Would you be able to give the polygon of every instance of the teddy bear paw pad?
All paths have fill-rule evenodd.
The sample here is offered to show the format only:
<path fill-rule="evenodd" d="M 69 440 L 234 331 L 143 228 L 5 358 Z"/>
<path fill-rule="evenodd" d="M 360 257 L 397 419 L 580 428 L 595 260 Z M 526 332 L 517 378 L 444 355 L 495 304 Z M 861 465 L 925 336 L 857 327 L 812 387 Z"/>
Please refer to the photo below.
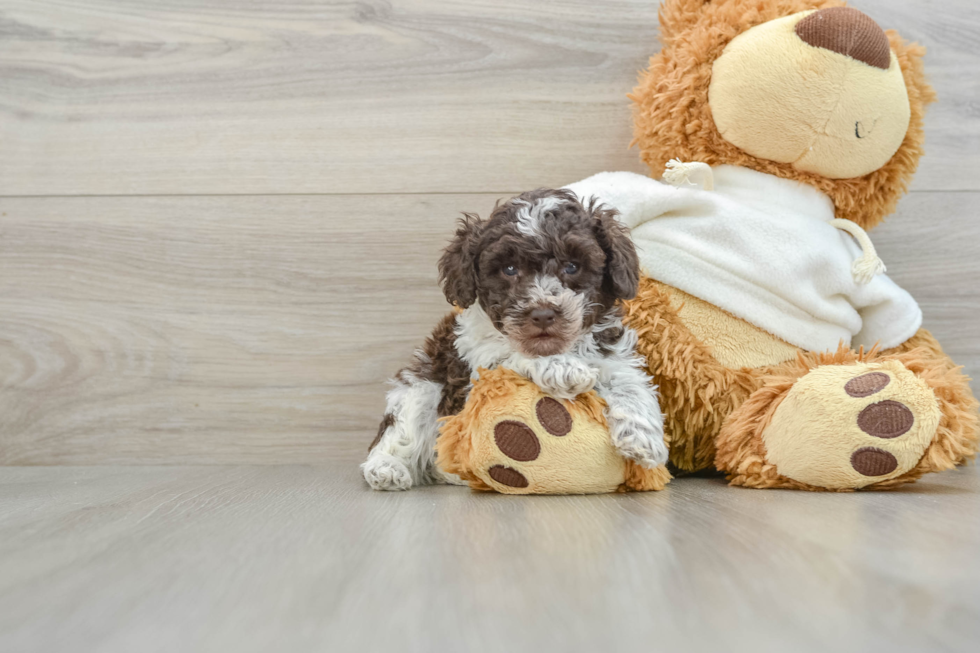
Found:
<path fill-rule="evenodd" d="M 866 433 L 872 436 L 884 439 L 889 439 L 901 436 L 910 430 L 914 424 L 915 419 L 911 410 L 901 403 L 891 400 L 887 400 L 866 406 L 858 415 L 857 420 L 858 427 Z"/>
<path fill-rule="evenodd" d="M 890 383 L 891 379 L 887 374 L 880 372 L 870 372 L 850 379 L 844 386 L 845 392 L 852 397 L 861 398 L 869 396 L 882 390 Z"/>
<path fill-rule="evenodd" d="M 544 397 L 537 402 L 535 410 L 537 418 L 546 431 L 552 435 L 559 437 L 567 435 L 572 429 L 573 424 L 571 415 L 560 402 L 550 397 Z"/>
<path fill-rule="evenodd" d="M 810 485 L 831 489 L 856 489 L 899 476 L 911 470 L 919 461 L 935 435 L 940 415 L 936 398 L 925 383 L 897 361 L 851 365 L 829 365 L 816 368 L 798 380 L 776 410 L 770 423 L 762 435 L 768 461 L 775 465 L 779 474 Z"/>
<path fill-rule="evenodd" d="M 892 473 L 898 466 L 898 461 L 894 455 L 884 450 L 872 447 L 862 447 L 853 453 L 851 457 L 851 466 L 862 475 L 871 477 L 882 476 Z"/>
<path fill-rule="evenodd" d="M 494 439 L 498 449 L 508 457 L 517 461 L 526 462 L 534 460 L 539 456 L 541 449 L 539 440 L 532 429 L 524 423 L 513 420 L 506 420 L 498 423 L 494 428 Z"/>
<path fill-rule="evenodd" d="M 528 480 L 518 471 L 512 468 L 501 465 L 494 465 L 489 468 L 488 473 L 493 480 L 508 487 L 519 488 L 527 488 L 529 484 Z"/>

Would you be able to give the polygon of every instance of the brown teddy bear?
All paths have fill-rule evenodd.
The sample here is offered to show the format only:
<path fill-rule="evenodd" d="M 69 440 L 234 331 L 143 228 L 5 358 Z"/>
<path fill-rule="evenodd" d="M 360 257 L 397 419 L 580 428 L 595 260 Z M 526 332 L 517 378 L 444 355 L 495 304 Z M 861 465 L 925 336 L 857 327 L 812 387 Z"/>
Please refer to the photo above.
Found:
<path fill-rule="evenodd" d="M 571 401 L 551 397 L 529 380 L 508 369 L 499 367 L 492 370 L 481 370 L 462 411 L 444 421 L 437 441 L 438 463 L 443 472 L 456 474 L 475 490 L 517 494 L 590 494 L 623 491 L 662 490 L 671 477 L 664 466 L 646 469 L 622 457 L 613 445 L 605 416 L 606 405 L 594 391 L 583 393 Z"/>
<path fill-rule="evenodd" d="M 881 29 L 871 18 L 834 0 L 665 0 L 660 9 L 663 50 L 652 58 L 634 93 L 635 144 L 659 181 L 631 173 L 601 173 L 568 187 L 585 200 L 596 198 L 616 209 L 631 230 L 644 274 L 637 297 L 626 303 L 626 324 L 639 334 L 639 348 L 659 389 L 672 466 L 683 473 L 718 467 L 733 485 L 838 491 L 893 487 L 966 462 L 978 449 L 978 406 L 965 377 L 922 324 L 922 314 L 912 297 L 888 278 L 866 231 L 884 220 L 906 190 L 922 152 L 924 109 L 935 98 L 921 70 L 923 49 Z M 671 477 L 663 468 L 643 469 L 618 457 L 610 444 L 601 402 L 590 392 L 571 402 L 551 399 L 528 381 L 505 369 L 482 373 L 461 413 L 443 423 L 437 449 L 439 465 L 479 489 L 513 493 L 580 493 L 661 489 Z"/>
<path fill-rule="evenodd" d="M 973 457 L 978 447 L 978 411 L 968 380 L 921 323 L 921 312 L 912 298 L 887 277 L 866 233 L 891 213 L 908 186 L 922 152 L 924 110 L 935 97 L 922 72 L 924 49 L 880 28 L 870 17 L 835 0 L 665 0 L 660 11 L 662 50 L 652 58 L 633 93 L 635 136 L 643 160 L 665 183 L 630 173 L 603 173 L 569 187 L 582 197 L 595 196 L 619 210 L 631 229 L 645 275 L 637 298 L 627 303 L 627 323 L 639 333 L 639 347 L 659 388 L 672 464 L 683 473 L 717 466 L 735 486 L 824 490 L 895 487 L 931 472 L 950 469 Z"/>

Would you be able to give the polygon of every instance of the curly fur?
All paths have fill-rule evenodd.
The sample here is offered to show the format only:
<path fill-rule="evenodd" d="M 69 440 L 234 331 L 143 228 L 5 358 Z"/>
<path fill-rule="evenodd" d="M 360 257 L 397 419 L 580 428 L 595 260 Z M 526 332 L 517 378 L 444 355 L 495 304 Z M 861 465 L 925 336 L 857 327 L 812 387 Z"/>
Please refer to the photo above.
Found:
<path fill-rule="evenodd" d="M 472 389 L 471 378 L 477 369 L 503 367 L 524 375 L 550 395 L 571 399 L 594 388 L 605 405 L 611 441 L 622 456 L 650 469 L 665 464 L 667 457 L 656 393 L 635 352 L 636 335 L 622 326 L 619 300 L 634 296 L 639 278 L 639 262 L 627 228 L 616 221 L 616 212 L 593 201 L 584 206 L 571 191 L 539 189 L 498 204 L 486 221 L 466 213 L 439 262 L 440 278 L 447 300 L 456 306 L 456 312 L 443 318 L 410 365 L 397 374 L 387 398 L 386 412 L 362 469 L 365 478 L 374 489 L 407 489 L 418 484 L 459 481 L 433 464 L 438 418 L 461 412 Z"/>

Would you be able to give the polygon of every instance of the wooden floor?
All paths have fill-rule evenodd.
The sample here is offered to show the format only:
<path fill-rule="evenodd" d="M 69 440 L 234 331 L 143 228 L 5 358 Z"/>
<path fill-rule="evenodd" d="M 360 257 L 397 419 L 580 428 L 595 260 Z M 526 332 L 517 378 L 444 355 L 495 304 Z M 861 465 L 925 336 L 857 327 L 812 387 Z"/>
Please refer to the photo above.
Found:
<path fill-rule="evenodd" d="M 396 495 L 369 493 L 355 470 L 381 414 L 385 379 L 400 367 L 447 306 L 436 285 L 435 260 L 461 211 L 487 212 L 496 200 L 533 187 L 564 185 L 604 169 L 644 171 L 630 142 L 629 90 L 657 44 L 657 2 L 650 0 L 248 0 L 4 0 L 0 5 L 0 653 L 189 651 L 558 650 L 974 650 L 980 637 L 980 479 L 975 468 L 939 475 L 896 493 L 835 496 L 735 490 L 714 479 L 683 479 L 656 495 L 516 499 L 440 487 Z M 980 47 L 980 4 L 969 0 L 857 0 L 852 4 L 930 50 L 925 65 L 940 98 L 926 116 L 926 156 L 899 211 L 871 235 L 892 277 L 917 297 L 930 329 L 971 376 L 980 376 Z"/>
<path fill-rule="evenodd" d="M 976 467 L 936 476 L 897 492 L 843 495 L 733 489 L 716 479 L 678 479 L 661 493 L 575 497 L 513 497 L 473 494 L 466 488 L 444 486 L 400 494 L 374 493 L 361 486 L 354 463 L 338 462 L 323 466 L 224 466 L 8 468 L 0 471 L 0 650 L 8 653 L 58 651 L 115 653 L 225 651 L 498 651 L 510 653 L 554 651 L 975 651 L 980 637 L 980 476 Z"/>

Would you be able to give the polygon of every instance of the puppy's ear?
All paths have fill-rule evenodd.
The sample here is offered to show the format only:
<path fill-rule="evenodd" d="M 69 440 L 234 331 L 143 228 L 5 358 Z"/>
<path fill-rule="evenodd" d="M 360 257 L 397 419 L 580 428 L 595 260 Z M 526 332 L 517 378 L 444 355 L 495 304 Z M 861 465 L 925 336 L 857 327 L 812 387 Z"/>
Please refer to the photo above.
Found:
<path fill-rule="evenodd" d="M 594 228 L 596 237 L 606 256 L 606 260 L 602 290 L 616 299 L 631 299 L 637 294 L 639 279 L 639 263 L 635 248 L 629 236 L 629 229 L 616 219 L 618 212 L 598 203 L 594 198 L 587 208 L 595 219 Z"/>
<path fill-rule="evenodd" d="M 449 302 L 461 308 L 467 308 L 477 300 L 477 241 L 484 224 L 477 215 L 464 213 L 464 217 L 459 220 L 457 230 L 453 239 L 443 252 L 438 264 L 440 281 L 444 294 Z"/>

